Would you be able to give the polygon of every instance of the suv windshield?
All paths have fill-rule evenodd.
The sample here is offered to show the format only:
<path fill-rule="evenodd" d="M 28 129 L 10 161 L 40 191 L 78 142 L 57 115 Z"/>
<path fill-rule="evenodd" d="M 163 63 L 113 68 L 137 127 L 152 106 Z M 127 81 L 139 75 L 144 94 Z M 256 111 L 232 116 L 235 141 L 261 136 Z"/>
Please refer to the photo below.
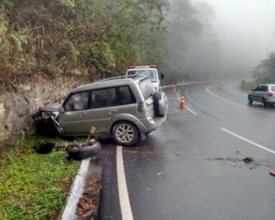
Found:
<path fill-rule="evenodd" d="M 157 82 L 157 70 L 151 69 L 138 69 L 136 70 L 129 70 L 127 73 L 128 76 L 138 75 L 142 75 L 149 76 L 152 82 Z"/>
<path fill-rule="evenodd" d="M 155 89 L 153 88 L 152 83 L 148 80 L 144 80 L 140 82 L 139 81 L 139 86 L 144 98 L 145 99 L 149 98 L 151 96 L 155 93 Z"/>

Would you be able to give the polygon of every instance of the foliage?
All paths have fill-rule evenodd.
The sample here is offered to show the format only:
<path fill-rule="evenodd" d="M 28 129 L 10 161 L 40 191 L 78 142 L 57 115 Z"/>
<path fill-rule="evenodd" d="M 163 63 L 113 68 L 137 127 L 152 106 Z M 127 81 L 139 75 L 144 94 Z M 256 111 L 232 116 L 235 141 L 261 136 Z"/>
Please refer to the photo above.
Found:
<path fill-rule="evenodd" d="M 54 151 L 46 155 L 38 154 L 34 151 L 33 146 L 39 139 L 34 137 L 21 142 L 15 149 L 0 160 L 1 173 L 0 176 L 0 207 L 0 218 L 4 220 L 7 219 L 54 219 L 64 204 L 68 192 L 71 185 L 72 179 L 75 176 L 79 163 L 74 161 L 69 161 L 65 158 L 64 151 Z"/>
<path fill-rule="evenodd" d="M 61 74 L 90 74 L 101 73 L 111 75 L 121 74 L 127 65 L 142 64 L 159 64 L 161 70 L 167 73 L 165 78 L 169 81 L 177 80 L 186 68 L 184 61 L 186 58 L 187 44 L 201 34 L 203 30 L 210 22 L 213 11 L 208 5 L 202 5 L 199 10 L 192 5 L 190 0 L 119 0 L 115 1 L 109 0 L 38 0 L 34 1 L 28 0 L 2 0 L 0 11 L 0 78 L 19 75 L 46 74 L 57 76 Z"/>
<path fill-rule="evenodd" d="M 165 72 L 170 72 L 170 76 L 168 80 L 172 83 L 174 83 L 180 80 L 180 76 L 184 70 L 184 59 L 185 52 L 187 48 L 187 41 L 188 39 L 200 34 L 202 30 L 202 26 L 200 22 L 196 19 L 195 15 L 196 11 L 194 7 L 189 0 L 176 0 L 172 2 L 168 16 L 168 35 L 166 43 L 166 54 L 167 58 L 166 62 L 164 66 Z"/>
<path fill-rule="evenodd" d="M 240 87 L 243 91 L 247 92 L 253 89 L 253 88 L 257 88 L 256 87 L 259 83 L 255 81 L 248 81 L 242 80 L 240 86 Z"/>
<path fill-rule="evenodd" d="M 275 83 L 275 53 L 273 52 L 268 55 L 268 58 L 260 62 L 260 63 L 253 71 L 253 77 L 260 83 Z"/>
<path fill-rule="evenodd" d="M 275 53 L 273 52 L 271 52 L 266 59 L 261 61 L 259 65 L 253 70 L 253 76 L 254 80 L 250 82 L 242 82 L 241 87 L 243 90 L 248 91 L 256 87 L 256 85 L 264 83 L 275 83 Z"/>
<path fill-rule="evenodd" d="M 3 0 L 0 12 L 0 77 L 18 74 L 32 74 L 36 72 L 47 73 L 53 75 L 57 75 L 65 73 L 80 72 L 84 73 L 95 67 L 99 72 L 104 72 L 109 71 L 118 72 L 123 71 L 124 67 L 130 63 L 157 62 L 164 55 L 156 45 L 161 45 L 165 36 L 165 31 L 163 28 L 163 23 L 164 17 L 163 12 L 167 6 L 166 0 L 139 0 L 135 1 L 129 0 L 120 0 L 116 1 L 106 0 L 57 0 L 59 1 L 51 0 L 46 1 L 42 0 L 33 1 L 29 0 Z"/>

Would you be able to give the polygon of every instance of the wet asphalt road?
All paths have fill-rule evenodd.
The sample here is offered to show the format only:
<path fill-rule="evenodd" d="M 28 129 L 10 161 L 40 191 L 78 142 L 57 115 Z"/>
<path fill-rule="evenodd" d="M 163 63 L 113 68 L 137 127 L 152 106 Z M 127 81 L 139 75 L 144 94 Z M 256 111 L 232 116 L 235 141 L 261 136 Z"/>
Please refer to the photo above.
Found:
<path fill-rule="evenodd" d="M 233 82 L 223 84 L 201 84 L 185 86 L 177 89 L 184 93 L 187 108 L 180 110 L 178 97 L 170 89 L 166 90 L 169 100 L 169 114 L 166 122 L 160 129 L 151 133 L 139 147 L 123 147 L 123 155 L 126 179 L 133 218 L 137 220 L 216 220 L 220 219 L 229 220 L 237 219 L 260 220 L 275 220 L 275 177 L 268 174 L 275 169 L 275 107 L 266 109 L 259 105 L 247 106 L 247 95 L 238 90 L 238 83 Z M 100 215 L 102 220 L 113 219 L 117 220 L 122 219 L 118 196 L 116 170 L 116 146 L 107 142 L 102 145 L 103 149 L 101 156 L 104 165 L 103 170 L 103 188 Z M 245 164 L 244 158 L 250 158 L 254 161 Z"/>

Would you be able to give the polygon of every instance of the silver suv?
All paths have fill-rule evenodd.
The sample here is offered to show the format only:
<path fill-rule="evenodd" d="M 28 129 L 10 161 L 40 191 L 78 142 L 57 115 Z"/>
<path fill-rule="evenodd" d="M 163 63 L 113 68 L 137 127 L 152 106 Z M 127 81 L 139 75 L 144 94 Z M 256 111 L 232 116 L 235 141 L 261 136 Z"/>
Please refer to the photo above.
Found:
<path fill-rule="evenodd" d="M 95 136 L 111 136 L 115 140 L 117 144 L 124 145 L 135 145 L 140 140 L 144 140 L 147 134 L 161 126 L 165 122 L 168 109 L 168 99 L 164 92 L 154 90 L 151 82 L 148 77 L 140 76 L 136 76 L 132 78 L 125 78 L 125 76 L 102 80 L 89 84 L 81 86 L 75 89 L 70 93 L 61 106 L 53 108 L 50 107 L 40 108 L 34 117 L 37 122 L 45 121 L 51 121 L 60 134 L 64 136 L 87 136 L 89 130 L 92 126 L 96 127 L 96 131 Z"/>
<path fill-rule="evenodd" d="M 256 102 L 262 103 L 264 106 L 265 107 L 268 105 L 274 105 L 275 103 L 275 84 L 263 84 L 259 85 L 248 94 L 248 103 L 251 104 L 255 101 Z"/>

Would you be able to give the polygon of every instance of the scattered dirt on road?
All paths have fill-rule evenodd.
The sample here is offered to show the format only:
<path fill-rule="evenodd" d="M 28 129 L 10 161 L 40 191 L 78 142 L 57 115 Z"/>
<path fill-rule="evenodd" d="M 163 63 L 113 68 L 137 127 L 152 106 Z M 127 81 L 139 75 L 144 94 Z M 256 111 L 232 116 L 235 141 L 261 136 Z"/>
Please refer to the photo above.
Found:
<path fill-rule="evenodd" d="M 247 157 L 242 160 L 242 161 L 246 163 L 250 163 L 254 161 L 253 158 L 249 157 Z"/>
<path fill-rule="evenodd" d="M 222 161 L 233 162 L 237 163 L 235 162 L 240 162 L 249 163 L 254 162 L 254 159 L 251 157 L 246 157 L 242 159 L 236 158 L 230 158 L 232 157 L 224 158 L 217 157 L 215 158 L 208 158 L 209 161 Z"/>

